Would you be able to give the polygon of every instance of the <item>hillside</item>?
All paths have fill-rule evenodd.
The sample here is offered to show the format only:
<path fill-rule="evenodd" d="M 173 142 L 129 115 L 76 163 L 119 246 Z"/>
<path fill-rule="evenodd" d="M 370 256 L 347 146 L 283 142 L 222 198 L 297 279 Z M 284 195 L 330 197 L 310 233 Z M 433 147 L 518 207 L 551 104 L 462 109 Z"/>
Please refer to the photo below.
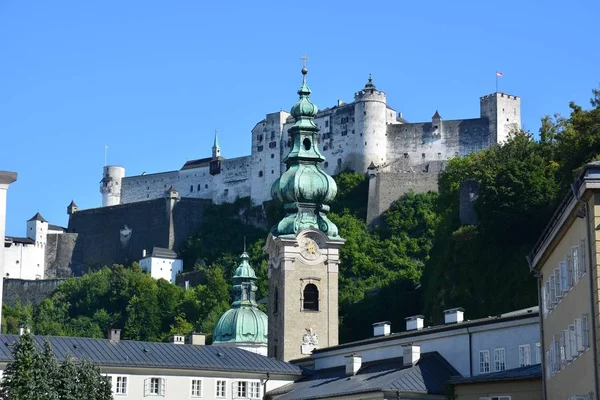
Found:
<path fill-rule="evenodd" d="M 453 158 L 440 176 L 439 193 L 408 194 L 397 200 L 373 228 L 365 225 L 367 185 L 364 175 L 348 172 L 335 176 L 340 191 L 332 207 L 331 218 L 347 241 L 341 251 L 340 278 L 340 342 L 371 336 L 371 323 L 389 319 L 396 331 L 404 329 L 404 317 L 423 313 L 428 324 L 441 322 L 443 309 L 462 306 L 469 319 L 496 314 L 537 304 L 536 284 L 524 260 L 582 165 L 600 157 L 600 92 L 594 90 L 591 110 L 572 104 L 570 117 L 544 117 L 538 141 L 526 132 L 519 132 L 506 143 L 463 158 Z M 109 326 L 122 326 L 125 339 L 163 340 L 171 334 L 193 331 L 211 332 L 216 321 L 229 304 L 230 279 L 246 239 L 252 264 L 259 278 L 258 299 L 267 295 L 266 258 L 262 251 L 267 232 L 255 227 L 258 216 L 246 199 L 234 203 L 211 207 L 198 233 L 189 239 L 181 253 L 188 268 L 204 270 L 208 282 L 187 292 L 165 282 L 152 280 L 136 266 L 112 266 L 65 283 L 35 309 L 30 306 L 4 307 L 3 332 L 15 332 L 21 322 L 30 323 L 36 333 L 102 337 Z M 478 225 L 461 225 L 459 219 L 459 186 L 466 179 L 480 182 L 479 196 L 475 204 Z M 270 226 L 279 218 L 279 206 L 270 203 L 266 209 Z"/>

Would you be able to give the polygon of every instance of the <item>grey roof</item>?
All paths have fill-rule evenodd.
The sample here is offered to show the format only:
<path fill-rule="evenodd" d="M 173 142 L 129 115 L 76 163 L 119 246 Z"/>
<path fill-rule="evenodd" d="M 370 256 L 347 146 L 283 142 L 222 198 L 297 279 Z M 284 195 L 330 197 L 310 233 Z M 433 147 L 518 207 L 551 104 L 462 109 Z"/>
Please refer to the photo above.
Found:
<path fill-rule="evenodd" d="M 452 323 L 427 327 L 417 330 L 406 331 L 395 333 L 385 336 L 372 337 L 325 348 L 313 350 L 313 354 L 320 353 L 325 353 L 329 351 L 334 351 L 339 349 L 355 347 L 367 344 L 387 341 L 392 340 L 405 339 L 407 340 L 413 337 L 424 335 L 436 332 L 441 332 L 475 326 L 491 324 L 535 317 L 539 315 L 539 307 L 536 306 L 525 309 L 512 312 L 505 315 L 492 316 L 473 320 L 466 320 L 460 323 Z"/>
<path fill-rule="evenodd" d="M 62 227 L 57 225 L 49 224 L 48 227 L 49 230 L 58 231 L 66 232 L 68 230 L 64 227 Z"/>
<path fill-rule="evenodd" d="M 294 400 L 328 398 L 368 392 L 389 392 L 439 394 L 445 394 L 445 384 L 452 376 L 460 375 L 437 351 L 422 354 L 420 359 L 414 366 L 404 367 L 402 358 L 388 359 L 374 362 L 364 363 L 356 375 L 348 377 L 345 373 L 345 366 L 315 371 L 313 375 L 269 392 L 268 396 L 283 394 L 278 400 Z"/>
<path fill-rule="evenodd" d="M 452 379 L 447 383 L 454 384 L 482 383 L 484 382 L 509 381 L 518 380 L 532 380 L 541 379 L 541 364 L 537 364 L 528 366 L 490 373 L 470 377 L 460 377 Z"/>
<path fill-rule="evenodd" d="M 41 347 L 46 339 L 50 342 L 57 359 L 62 360 L 69 354 L 77 359 L 86 359 L 102 367 L 114 366 L 171 369 L 193 369 L 211 371 L 222 371 L 292 375 L 301 375 L 300 368 L 292 364 L 267 357 L 234 347 L 226 347 L 191 345 L 134 341 L 125 340 L 117 341 L 102 339 L 47 336 L 35 336 L 35 340 Z M 11 352 L 15 343 L 18 339 L 18 335 L 0 335 L 0 362 L 9 362 L 13 360 Z"/>
<path fill-rule="evenodd" d="M 175 259 L 177 258 L 177 253 L 174 251 L 167 248 L 163 248 L 154 246 L 151 255 L 153 257 Z"/>
<path fill-rule="evenodd" d="M 5 243 L 8 242 L 26 244 L 35 244 L 35 241 L 27 237 L 21 237 L 5 236 Z"/>
<path fill-rule="evenodd" d="M 46 222 L 48 221 L 44 219 L 38 211 L 33 217 L 28 220 L 28 222 L 30 221 L 34 221 L 34 220 L 42 222 Z"/>

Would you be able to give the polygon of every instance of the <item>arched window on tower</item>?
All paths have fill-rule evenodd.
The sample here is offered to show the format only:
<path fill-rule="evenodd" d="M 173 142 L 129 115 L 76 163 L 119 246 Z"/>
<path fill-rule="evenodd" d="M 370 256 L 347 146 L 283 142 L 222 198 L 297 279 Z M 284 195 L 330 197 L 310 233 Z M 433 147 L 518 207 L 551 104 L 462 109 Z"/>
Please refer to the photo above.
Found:
<path fill-rule="evenodd" d="M 319 294 L 316 285 L 312 284 L 308 284 L 304 289 L 303 304 L 303 310 L 314 311 L 319 311 Z"/>

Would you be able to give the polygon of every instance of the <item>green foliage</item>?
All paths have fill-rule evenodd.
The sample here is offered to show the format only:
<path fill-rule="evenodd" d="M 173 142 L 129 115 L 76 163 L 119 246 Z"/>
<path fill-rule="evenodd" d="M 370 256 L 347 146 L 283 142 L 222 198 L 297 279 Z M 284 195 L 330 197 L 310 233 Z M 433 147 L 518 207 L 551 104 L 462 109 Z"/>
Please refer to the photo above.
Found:
<path fill-rule="evenodd" d="M 333 213 L 341 214 L 346 211 L 351 213 L 361 220 L 366 220 L 368 197 L 368 182 L 364 174 L 361 174 L 350 171 L 344 171 L 334 177 L 338 188 L 337 195 L 333 202 L 330 206 Z"/>
<path fill-rule="evenodd" d="M 116 265 L 111 268 L 106 267 L 97 272 L 91 273 L 79 278 L 70 278 L 36 308 L 33 318 L 33 328 L 37 333 L 47 335 L 61 335 L 103 338 L 110 327 L 123 327 L 122 338 L 134 340 L 162 341 L 172 334 L 186 334 L 194 331 L 211 332 L 216 320 L 230 305 L 229 283 L 225 279 L 222 269 L 218 266 L 205 267 L 206 283 L 186 290 L 163 280 L 155 280 L 141 270 L 137 264 L 128 269 L 120 265 Z"/>
<path fill-rule="evenodd" d="M 85 360 L 76 364 L 70 356 L 59 366 L 49 342 L 45 342 L 42 351 L 39 350 L 31 334 L 26 333 L 16 342 L 13 352 L 14 361 L 7 365 L 2 382 L 0 384 L 0 398 L 4 400 L 77 400 L 81 399 L 100 400 L 109 400 L 113 399 L 110 382 L 107 377 L 102 375 L 98 368 Z"/>

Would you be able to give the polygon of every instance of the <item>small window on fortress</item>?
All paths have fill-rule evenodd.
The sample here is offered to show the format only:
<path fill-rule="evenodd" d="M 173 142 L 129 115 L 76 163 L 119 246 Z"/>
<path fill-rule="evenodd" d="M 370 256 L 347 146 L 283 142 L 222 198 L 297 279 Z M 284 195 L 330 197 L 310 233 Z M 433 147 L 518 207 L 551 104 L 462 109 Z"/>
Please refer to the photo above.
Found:
<path fill-rule="evenodd" d="M 409 154 L 408 153 L 404 153 L 404 158 L 409 158 Z"/>
<path fill-rule="evenodd" d="M 274 170 L 271 170 L 271 173 L 274 174 Z"/>
<path fill-rule="evenodd" d="M 272 160 L 274 158 L 274 154 L 272 152 L 271 156 Z"/>
<path fill-rule="evenodd" d="M 425 153 L 422 153 L 422 158 L 425 158 Z"/>
<path fill-rule="evenodd" d="M 263 147 L 264 146 L 261 145 L 257 146 L 257 150 L 258 152 L 262 152 L 263 151 Z"/>
<path fill-rule="evenodd" d="M 205 188 L 208 188 L 208 184 L 205 184 Z"/>
<path fill-rule="evenodd" d="M 269 143 L 269 148 L 273 149 L 276 148 L 277 142 L 275 141 L 273 141 Z"/>
<path fill-rule="evenodd" d="M 327 168 L 328 166 L 328 162 L 324 162 L 324 167 Z"/>
<path fill-rule="evenodd" d="M 263 171 L 261 171 L 263 170 L 259 171 L 258 175 L 259 177 L 263 177 Z"/>
<path fill-rule="evenodd" d="M 197 186 L 197 191 L 200 191 L 201 187 L 201 186 L 199 183 Z"/>
<path fill-rule="evenodd" d="M 329 122 L 327 119 L 325 122 L 325 127 L 327 128 L 329 126 Z"/>
<path fill-rule="evenodd" d="M 191 185 L 190 188 L 190 192 L 193 192 L 193 185 Z"/>
<path fill-rule="evenodd" d="M 341 133 L 342 136 L 347 136 L 348 132 L 347 130 L 343 130 Z"/>
<path fill-rule="evenodd" d="M 363 111 L 363 115 L 367 116 L 366 115 L 366 111 Z"/>

